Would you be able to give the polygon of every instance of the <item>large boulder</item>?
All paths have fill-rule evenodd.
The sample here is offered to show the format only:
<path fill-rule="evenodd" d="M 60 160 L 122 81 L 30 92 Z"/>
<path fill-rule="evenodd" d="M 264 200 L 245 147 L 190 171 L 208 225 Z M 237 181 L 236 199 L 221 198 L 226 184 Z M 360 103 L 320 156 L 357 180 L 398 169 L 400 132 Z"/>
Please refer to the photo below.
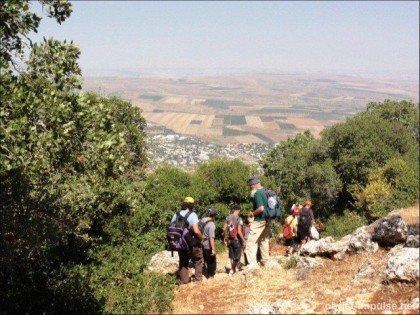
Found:
<path fill-rule="evenodd" d="M 357 253 L 362 252 L 375 252 L 379 249 L 377 248 L 379 247 L 377 243 L 372 241 L 372 235 L 370 234 L 365 226 L 359 228 L 351 234 L 348 240 L 348 247 L 346 251 L 349 254 Z M 343 241 L 344 237 L 342 240 Z"/>
<path fill-rule="evenodd" d="M 400 215 L 396 214 L 387 217 L 380 220 L 376 226 L 372 235 L 372 240 L 376 242 L 382 246 L 396 246 L 394 245 L 405 243 L 407 239 L 408 233 L 408 229 L 406 224 L 403 220 Z"/>
<path fill-rule="evenodd" d="M 413 282 L 418 281 L 419 277 L 419 250 L 416 248 L 410 248 L 400 245 L 393 248 L 388 254 L 390 258 L 389 258 L 386 269 L 385 275 L 386 281 L 409 282 Z"/>
<path fill-rule="evenodd" d="M 343 251 L 345 252 L 347 247 L 347 243 L 343 242 L 337 242 L 331 237 L 327 237 L 316 241 L 312 240 L 305 244 L 301 246 L 300 254 L 304 256 L 309 256 L 313 257 L 318 256 L 322 256 L 332 258 L 336 254 Z"/>
<path fill-rule="evenodd" d="M 359 227 L 356 231 L 349 235 L 344 236 L 341 240 L 335 241 L 331 236 L 317 241 L 313 240 L 303 245 L 302 245 L 300 253 L 304 256 L 309 256 L 313 257 L 318 256 L 322 256 L 342 260 L 348 254 L 353 254 L 363 252 L 374 252 L 378 250 L 378 244 L 372 241 L 371 236 L 366 227 Z"/>
<path fill-rule="evenodd" d="M 150 261 L 147 268 L 148 271 L 155 272 L 163 274 L 174 273 L 178 270 L 179 262 L 178 252 L 173 252 L 173 258 L 171 251 L 161 251 L 153 256 Z"/>

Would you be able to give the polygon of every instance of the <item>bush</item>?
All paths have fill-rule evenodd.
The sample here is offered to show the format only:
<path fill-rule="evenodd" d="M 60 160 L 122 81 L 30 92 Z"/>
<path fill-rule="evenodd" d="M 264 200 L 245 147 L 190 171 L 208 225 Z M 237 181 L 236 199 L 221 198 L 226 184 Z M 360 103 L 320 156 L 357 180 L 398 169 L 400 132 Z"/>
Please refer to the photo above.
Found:
<path fill-rule="evenodd" d="M 350 234 L 359 227 L 367 224 L 367 220 L 366 218 L 348 210 L 345 210 L 342 216 L 334 214 L 330 217 L 326 223 L 326 230 L 321 232 L 321 237 L 331 236 L 335 238 L 335 239 L 339 239 L 346 235 Z"/>
<path fill-rule="evenodd" d="M 288 260 L 286 260 L 283 264 L 283 268 L 286 269 L 291 269 L 296 267 L 297 265 L 297 259 L 295 255 L 291 255 L 293 256 L 290 256 Z"/>

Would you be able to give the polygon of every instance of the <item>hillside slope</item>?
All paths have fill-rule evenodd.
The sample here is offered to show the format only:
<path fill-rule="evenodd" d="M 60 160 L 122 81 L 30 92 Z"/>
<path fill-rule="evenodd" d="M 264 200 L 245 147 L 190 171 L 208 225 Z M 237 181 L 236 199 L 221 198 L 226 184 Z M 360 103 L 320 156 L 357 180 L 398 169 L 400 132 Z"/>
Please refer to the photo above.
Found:
<path fill-rule="evenodd" d="M 380 248 L 375 253 L 347 256 L 343 261 L 319 258 L 322 266 L 314 268 L 295 268 L 285 269 L 279 265 L 269 269 L 265 268 L 251 272 L 239 272 L 231 278 L 225 273 L 218 273 L 214 279 L 210 280 L 205 279 L 202 283 L 193 283 L 179 287 L 173 306 L 173 314 L 194 314 L 281 313 L 349 313 L 363 314 L 370 313 L 389 313 L 418 314 L 419 310 L 419 283 L 397 283 L 385 284 L 384 275 L 388 258 L 389 248 Z M 419 208 L 417 206 L 393 212 L 400 214 L 408 226 L 418 227 L 419 219 Z M 272 241 L 271 256 L 284 265 L 287 259 L 284 255 L 285 247 Z M 224 266 L 228 263 L 227 252 L 218 256 L 218 266 Z"/>

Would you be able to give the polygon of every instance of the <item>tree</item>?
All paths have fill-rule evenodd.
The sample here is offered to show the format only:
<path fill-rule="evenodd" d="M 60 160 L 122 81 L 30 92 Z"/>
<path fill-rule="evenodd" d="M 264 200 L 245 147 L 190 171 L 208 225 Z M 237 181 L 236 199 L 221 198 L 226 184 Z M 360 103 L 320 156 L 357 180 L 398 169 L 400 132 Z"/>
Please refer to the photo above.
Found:
<path fill-rule="evenodd" d="M 28 1 L 6 1 L 1 6 L 1 48 L 0 53 L 2 106 L 0 110 L 0 216 L 1 231 L 0 246 L 1 277 L 3 292 L 1 299 L 2 309 L 8 312 L 56 312 L 65 304 L 67 311 L 92 312 L 100 310 L 101 306 L 94 296 L 87 280 L 71 266 L 87 263 L 87 251 L 102 239 L 106 222 L 113 217 L 134 212 L 139 206 L 141 187 L 137 182 L 145 177 L 144 169 L 147 162 L 144 128 L 146 124 L 138 109 L 123 101 L 115 98 L 104 98 L 80 92 L 81 72 L 77 62 L 80 52 L 77 46 L 70 42 L 46 39 L 40 44 L 31 42 L 27 35 L 38 28 L 41 18 L 31 12 Z M 66 1 L 42 1 L 49 15 L 60 23 L 70 16 L 72 6 Z M 24 58 L 25 48 L 29 51 L 29 58 Z"/>
<path fill-rule="evenodd" d="M 308 130 L 303 133 L 299 134 L 280 143 L 264 156 L 262 165 L 266 176 L 273 179 L 280 191 L 279 196 L 285 206 L 291 205 L 296 202 L 310 197 L 310 193 L 306 185 L 306 175 L 312 150 L 315 140 L 313 136 Z"/>

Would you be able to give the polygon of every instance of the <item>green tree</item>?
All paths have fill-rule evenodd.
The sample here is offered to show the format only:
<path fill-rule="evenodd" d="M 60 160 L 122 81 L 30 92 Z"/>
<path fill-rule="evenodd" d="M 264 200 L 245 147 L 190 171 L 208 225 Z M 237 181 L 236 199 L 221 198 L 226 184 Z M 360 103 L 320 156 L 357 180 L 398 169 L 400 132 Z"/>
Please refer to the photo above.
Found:
<path fill-rule="evenodd" d="M 313 136 L 308 130 L 303 133 L 299 134 L 280 143 L 264 156 L 262 164 L 264 169 L 265 175 L 273 180 L 280 192 L 279 196 L 281 200 L 286 207 L 304 199 L 310 198 L 310 192 L 307 188 L 306 181 L 309 162 L 315 140 Z"/>
<path fill-rule="evenodd" d="M 144 170 L 147 161 L 144 128 L 146 124 L 139 111 L 128 103 L 115 98 L 108 99 L 80 92 L 81 72 L 77 62 L 80 52 L 77 46 L 70 42 L 46 39 L 41 43 L 32 43 L 27 35 L 38 28 L 41 18 L 31 12 L 28 1 L 5 1 L 1 7 L 1 86 L 2 104 L 0 111 L 0 219 L 1 228 L 0 247 L 1 278 L 3 291 L 1 298 L 2 309 L 7 312 L 58 312 L 64 305 L 68 311 L 81 312 L 93 312 L 101 309 L 101 304 L 95 297 L 87 279 L 77 272 L 77 266 L 88 262 L 87 250 L 103 239 L 105 225 L 112 217 L 134 212 L 141 202 L 141 186 L 137 182 L 145 177 Z M 70 15 L 71 7 L 67 1 L 42 1 L 49 15 L 61 23 Z M 24 47 L 28 47 L 29 57 L 24 59 Z"/>

